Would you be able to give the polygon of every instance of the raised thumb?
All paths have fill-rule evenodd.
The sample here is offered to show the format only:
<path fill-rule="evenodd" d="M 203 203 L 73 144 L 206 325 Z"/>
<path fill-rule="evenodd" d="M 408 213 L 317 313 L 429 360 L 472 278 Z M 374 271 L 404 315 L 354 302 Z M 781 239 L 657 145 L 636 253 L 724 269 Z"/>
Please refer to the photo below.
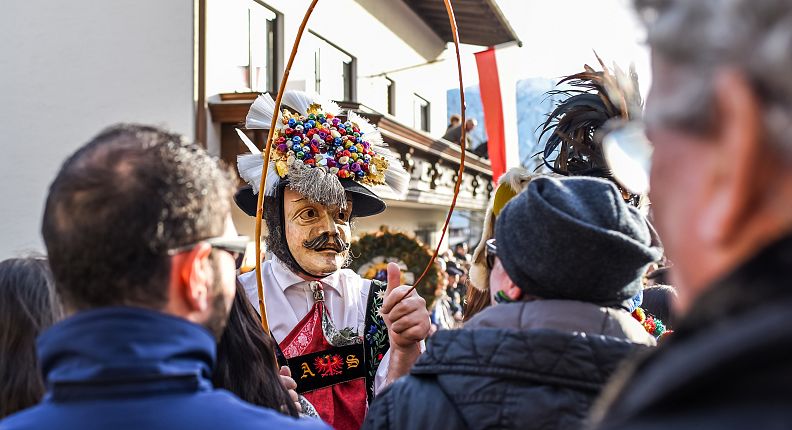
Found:
<path fill-rule="evenodd" d="M 390 293 L 394 289 L 401 285 L 401 271 L 397 263 L 392 262 L 387 265 L 387 282 L 386 295 Z"/>

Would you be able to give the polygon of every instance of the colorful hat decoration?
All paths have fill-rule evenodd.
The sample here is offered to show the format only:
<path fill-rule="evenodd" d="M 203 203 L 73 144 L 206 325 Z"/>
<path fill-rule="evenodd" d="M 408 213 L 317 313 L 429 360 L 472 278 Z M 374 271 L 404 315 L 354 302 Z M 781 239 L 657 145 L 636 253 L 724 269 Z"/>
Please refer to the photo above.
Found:
<path fill-rule="evenodd" d="M 273 195 L 279 180 L 289 178 L 289 188 L 321 204 L 346 207 L 345 187 L 341 181 L 352 181 L 376 189 L 385 185 L 398 196 L 406 194 L 410 178 L 397 157 L 385 144 L 379 131 L 366 119 L 349 110 L 344 117 L 339 113 L 340 109 L 334 102 L 324 100 L 319 96 L 296 91 L 287 91 L 283 97 L 283 103 L 295 111 L 284 110 L 279 113 L 276 129 L 273 134 L 273 147 L 269 172 L 265 189 L 266 195 Z M 260 174 L 263 161 L 262 154 L 239 129 L 240 136 L 252 153 L 238 156 L 238 166 L 241 177 L 257 191 L 260 184 Z M 254 102 L 246 118 L 246 129 L 268 129 L 272 122 L 274 102 L 268 94 L 262 94 Z"/>
<path fill-rule="evenodd" d="M 665 324 L 658 318 L 648 313 L 642 307 L 637 307 L 632 313 L 632 315 L 644 328 L 648 333 L 657 339 L 670 334 L 674 332 L 666 328 Z"/>

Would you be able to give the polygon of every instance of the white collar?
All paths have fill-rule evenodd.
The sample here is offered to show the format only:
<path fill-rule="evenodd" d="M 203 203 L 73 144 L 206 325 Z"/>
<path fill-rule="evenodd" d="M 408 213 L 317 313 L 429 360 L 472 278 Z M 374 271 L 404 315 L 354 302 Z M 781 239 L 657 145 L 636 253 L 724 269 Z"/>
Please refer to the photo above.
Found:
<path fill-rule="evenodd" d="M 283 262 L 273 255 L 272 259 L 272 272 L 278 286 L 283 291 L 290 287 L 307 281 L 292 272 Z M 342 298 L 344 296 L 344 289 L 340 284 L 340 271 L 336 271 L 327 277 L 320 279 L 322 283 L 336 290 Z"/>

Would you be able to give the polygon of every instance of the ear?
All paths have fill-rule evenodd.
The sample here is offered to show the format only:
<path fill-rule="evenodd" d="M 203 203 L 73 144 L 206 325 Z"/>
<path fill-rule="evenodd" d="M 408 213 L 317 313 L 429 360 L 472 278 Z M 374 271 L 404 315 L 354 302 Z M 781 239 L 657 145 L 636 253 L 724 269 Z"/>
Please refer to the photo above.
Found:
<path fill-rule="evenodd" d="M 184 253 L 179 263 L 178 272 L 181 288 L 181 296 L 188 309 L 195 312 L 202 312 L 208 309 L 213 277 L 213 269 L 209 260 L 209 256 L 212 250 L 211 246 L 205 243 L 201 243 L 188 253 Z"/>
<path fill-rule="evenodd" d="M 751 214 L 751 207 L 756 194 L 752 192 L 759 184 L 759 166 L 762 154 L 762 139 L 761 106 L 744 75 L 732 70 L 728 70 L 716 73 L 714 81 L 716 111 L 719 118 L 716 141 L 718 148 L 713 149 L 715 175 L 712 179 L 712 195 L 700 221 L 700 226 L 704 239 L 717 246 L 727 245 L 731 241 L 736 239 L 746 219 Z"/>
<path fill-rule="evenodd" d="M 507 296 L 511 299 L 515 301 L 516 301 L 522 298 L 523 294 L 522 290 L 518 287 L 512 282 L 510 281 L 508 286 L 504 291 Z"/>

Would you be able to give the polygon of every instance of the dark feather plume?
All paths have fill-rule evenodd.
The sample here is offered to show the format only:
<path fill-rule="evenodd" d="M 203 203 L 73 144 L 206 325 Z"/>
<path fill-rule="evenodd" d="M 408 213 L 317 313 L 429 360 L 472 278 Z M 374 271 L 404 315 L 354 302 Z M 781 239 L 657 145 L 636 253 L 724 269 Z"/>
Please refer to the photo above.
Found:
<path fill-rule="evenodd" d="M 541 125 L 540 139 L 545 135 L 549 135 L 544 149 L 541 153 L 544 164 L 555 173 L 567 176 L 595 176 L 613 179 L 604 158 L 602 148 L 602 136 L 611 121 L 627 121 L 640 115 L 642 108 L 642 100 L 639 92 L 637 75 L 632 67 L 627 74 L 615 65 L 613 71 L 606 67 L 598 55 L 597 58 L 603 71 L 597 71 L 588 65 L 584 65 L 584 71 L 563 78 L 558 85 L 570 88 L 551 90 L 548 95 L 565 97 L 548 116 L 546 121 Z M 554 154 L 558 155 L 555 159 L 549 160 Z"/>

